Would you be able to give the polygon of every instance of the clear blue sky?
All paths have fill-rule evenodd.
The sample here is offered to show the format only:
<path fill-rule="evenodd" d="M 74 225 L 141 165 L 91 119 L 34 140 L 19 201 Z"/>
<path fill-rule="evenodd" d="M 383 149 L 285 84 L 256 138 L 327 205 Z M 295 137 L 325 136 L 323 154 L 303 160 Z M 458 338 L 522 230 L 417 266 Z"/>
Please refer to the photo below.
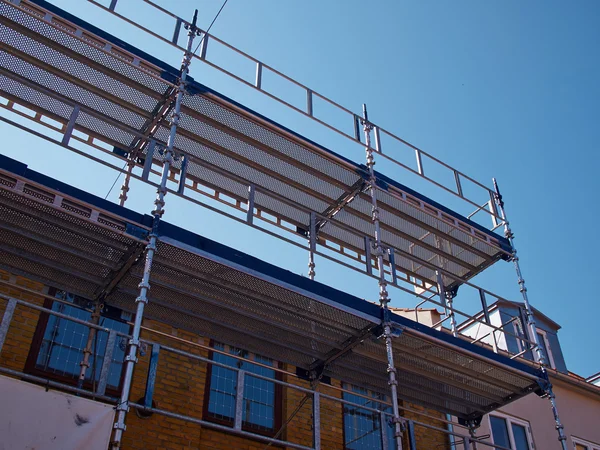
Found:
<path fill-rule="evenodd" d="M 211 33 L 355 111 L 367 102 L 372 120 L 487 185 L 496 176 L 503 192 L 532 304 L 563 327 L 559 334 L 569 369 L 586 377 L 600 370 L 600 352 L 598 344 L 599 295 L 594 280 L 598 280 L 600 244 L 593 230 L 600 219 L 597 209 L 600 128 L 599 121 L 600 89 L 600 3 L 591 0 L 572 2 L 544 1 L 377 1 L 337 0 L 323 1 L 229 0 Z M 167 198 L 165 219 L 305 275 L 307 254 L 257 232 L 230 223 L 172 196 Z M 43 172 L 104 197 L 116 174 L 0 123 L 5 146 L 2 152 L 18 159 Z M 194 78 L 300 132 L 305 133 L 356 161 L 362 162 L 362 151 L 314 126 L 196 62 L 191 66 Z M 147 38 L 84 0 L 55 0 L 51 2 L 176 66 L 180 62 L 180 53 Z M 317 257 L 317 279 L 365 298 L 377 299 L 377 281 L 341 271 Z M 511 299 L 520 300 L 512 264 L 501 263 L 475 281 Z M 199 25 L 206 28 L 221 5 L 221 0 L 188 0 L 173 2 L 163 0 L 157 2 L 190 19 L 194 8 L 200 9 Z M 168 36 L 172 23 L 157 22 L 140 0 L 119 0 L 119 7 Z M 144 213 L 152 210 L 153 189 L 134 183 L 129 206 Z M 411 187 L 422 188 L 403 172 L 380 164 L 379 169 Z M 414 306 L 415 298 L 392 289 L 393 306 Z M 222 62 L 253 77 L 253 69 L 223 54 Z M 447 197 L 429 186 L 424 193 L 443 202 Z M 280 85 L 278 92 L 295 96 L 294 91 Z M 475 313 L 473 304 L 461 305 L 460 293 L 456 303 Z M 116 201 L 119 193 L 116 188 L 109 198 Z"/>

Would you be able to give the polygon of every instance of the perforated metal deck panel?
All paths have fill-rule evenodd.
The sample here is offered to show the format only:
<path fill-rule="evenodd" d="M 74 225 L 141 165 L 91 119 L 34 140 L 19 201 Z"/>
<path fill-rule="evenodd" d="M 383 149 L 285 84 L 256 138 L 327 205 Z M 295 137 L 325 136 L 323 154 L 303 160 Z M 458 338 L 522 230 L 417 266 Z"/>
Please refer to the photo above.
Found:
<path fill-rule="evenodd" d="M 385 392 L 388 388 L 384 343 L 376 336 L 381 319 L 378 306 L 284 270 L 162 221 L 159 229 L 160 239 L 151 275 L 151 288 L 147 310 L 148 317 L 306 369 L 330 355 L 356 336 L 365 336 L 363 342 L 327 367 L 325 373 L 331 377 Z M 8 158 L 0 157 L 0 266 L 4 269 L 92 299 L 107 286 L 125 262 L 139 251 L 146 237 L 150 218 L 133 212 L 37 173 Z M 394 338 L 393 349 L 397 366 L 400 398 L 464 418 L 477 416 L 523 396 L 536 388 L 540 373 L 528 366 L 398 316 L 391 316 L 399 336 Z M 142 262 L 135 263 L 105 302 L 133 313 L 142 273 Z"/>
<path fill-rule="evenodd" d="M 285 223 L 281 233 L 297 232 L 304 235 L 309 230 L 311 211 L 317 216 L 318 245 L 342 248 L 334 257 L 344 261 L 351 256 L 372 268 L 374 261 L 367 262 L 365 244 L 373 234 L 365 168 L 310 141 L 192 80 L 188 85 L 175 144 L 176 153 L 188 155 L 187 184 L 208 187 L 243 204 L 248 202 L 249 185 L 258 187 L 254 203 L 257 210 L 273 215 L 279 223 Z M 178 75 L 177 70 L 126 44 L 42 0 L 24 0 L 14 3 L 0 0 L 0 96 L 64 124 L 68 122 L 76 106 L 80 108 L 74 123 L 75 130 L 115 147 L 125 154 L 136 151 L 138 166 L 147 158 L 149 126 L 156 118 L 153 114 L 168 95 Z M 506 239 L 379 174 L 377 182 L 383 245 L 395 252 L 395 271 L 404 281 L 424 287 L 436 284 L 435 268 L 442 267 L 450 274 L 444 281 L 451 288 L 470 278 L 512 252 Z M 167 143 L 168 123 L 160 119 L 153 137 L 159 145 Z M 180 160 L 174 164 L 176 173 L 182 168 Z M 341 211 L 335 212 L 345 202 L 349 203 Z"/>

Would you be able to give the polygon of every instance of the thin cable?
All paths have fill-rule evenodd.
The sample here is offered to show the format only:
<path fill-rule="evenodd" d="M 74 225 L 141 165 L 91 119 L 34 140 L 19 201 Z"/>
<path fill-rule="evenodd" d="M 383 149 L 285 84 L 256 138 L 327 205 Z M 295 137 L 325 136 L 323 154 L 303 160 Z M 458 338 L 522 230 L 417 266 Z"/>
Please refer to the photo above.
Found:
<path fill-rule="evenodd" d="M 104 199 L 106 200 L 112 191 L 112 190 L 116 184 L 122 174 L 122 172 L 119 172 L 116 178 L 111 187 L 106 195 Z M 127 161 L 123 166 L 122 170 L 124 170 L 127 165 Z"/>
<path fill-rule="evenodd" d="M 209 32 L 219 16 L 226 4 L 227 4 L 228 0 L 225 0 L 221 7 L 217 13 L 206 31 L 202 36 L 196 48 L 193 53 L 195 54 L 202 43 L 205 37 Z"/>
<path fill-rule="evenodd" d="M 278 439 L 278 438 L 282 433 L 286 427 L 296 415 L 311 396 L 308 392 L 299 403 L 295 410 L 292 413 L 274 436 L 273 439 Z M 273 442 L 267 442 L 269 443 L 265 446 L 263 450 L 265 450 L 271 446 Z"/>
<path fill-rule="evenodd" d="M 279 437 L 287 426 L 293 419 L 308 400 L 310 397 L 310 393 L 306 393 L 295 409 L 288 418 L 281 426 L 277 432 L 272 439 L 278 439 Z M 311 382 L 311 386 L 313 390 L 313 393 L 316 393 L 318 389 L 322 379 L 324 371 L 322 371 L 317 379 Z M 267 450 L 272 444 L 271 440 L 262 450 Z"/>

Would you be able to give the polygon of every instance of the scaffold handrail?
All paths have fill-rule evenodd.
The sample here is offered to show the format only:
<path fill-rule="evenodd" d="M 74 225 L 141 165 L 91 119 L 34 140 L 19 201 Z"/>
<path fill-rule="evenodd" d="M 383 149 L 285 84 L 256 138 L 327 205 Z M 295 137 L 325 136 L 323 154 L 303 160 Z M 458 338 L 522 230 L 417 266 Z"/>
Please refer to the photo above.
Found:
<path fill-rule="evenodd" d="M 356 132 L 360 115 L 287 75 L 213 35 L 201 30 L 203 34 L 202 46 L 200 55 L 194 55 L 195 58 L 241 83 L 258 91 L 274 100 L 324 126 L 334 132 L 362 146 L 366 145 L 361 138 L 361 133 Z M 430 182 L 436 186 L 456 196 L 477 208 L 475 212 L 481 211 L 481 202 L 471 198 L 465 194 L 462 181 L 468 181 L 484 193 L 482 197 L 488 201 L 489 210 L 484 210 L 492 219 L 494 228 L 503 221 L 493 202 L 494 190 L 389 131 L 371 122 L 374 128 L 375 144 L 371 149 L 387 160 Z M 96 0 L 88 1 L 154 37 L 182 51 L 186 50 L 178 42 L 175 36 L 181 24 L 187 24 L 187 21 L 150 0 L 138 0 L 151 6 L 174 21 L 174 35 L 168 38 L 142 25 L 137 21 L 117 12 L 118 0 L 107 6 Z M 209 58 L 208 49 L 213 41 L 229 49 L 255 65 L 256 69 L 255 82 L 250 82 L 244 77 L 228 70 Z M 265 88 L 262 74 L 265 70 L 305 91 L 307 103 L 300 108 Z M 350 133 L 322 118 L 315 115 L 313 104 L 315 98 L 322 100 L 346 116 L 348 127 L 356 131 Z M 397 149 L 387 150 L 383 149 L 382 134 L 402 146 L 408 148 L 415 153 L 414 168 L 392 156 Z M 429 174 L 424 165 L 424 157 L 453 173 L 454 185 L 449 187 Z"/>

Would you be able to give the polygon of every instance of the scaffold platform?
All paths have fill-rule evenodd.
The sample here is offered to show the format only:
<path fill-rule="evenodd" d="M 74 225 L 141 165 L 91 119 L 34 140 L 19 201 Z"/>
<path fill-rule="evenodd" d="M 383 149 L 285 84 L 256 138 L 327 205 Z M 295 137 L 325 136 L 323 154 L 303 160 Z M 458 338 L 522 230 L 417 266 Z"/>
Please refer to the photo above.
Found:
<path fill-rule="evenodd" d="M 185 197 L 208 196 L 218 201 L 228 213 L 247 211 L 246 222 L 254 226 L 259 222 L 267 223 L 274 234 L 298 243 L 300 238 L 312 236 L 315 248 L 335 261 L 370 275 L 378 268 L 372 252 L 372 205 L 367 191 L 370 187 L 368 168 L 323 147 L 195 81 L 188 77 L 174 149 L 177 156 L 170 179 L 174 191 Z M 103 150 L 102 161 L 117 165 L 120 157 L 132 159 L 139 179 L 147 181 L 161 168 L 160 152 L 166 145 L 169 133 L 168 115 L 171 111 L 179 70 L 42 0 L 13 2 L 0 0 L 0 96 L 5 99 L 0 106 L 18 114 L 23 107 L 33 112 L 32 120 L 53 130 L 67 133 L 58 143 L 68 147 L 76 141 L 84 142 L 94 150 Z M 381 242 L 386 251 L 384 263 L 391 282 L 435 294 L 437 284 L 436 271 L 442 270 L 445 287 L 452 289 L 467 281 L 499 260 L 511 258 L 512 248 L 506 238 L 379 173 L 375 173 L 381 225 Z M 460 192 L 459 174 L 454 172 Z"/>
<path fill-rule="evenodd" d="M 155 258 L 147 313 L 148 317 L 309 370 L 323 369 L 325 375 L 385 391 L 387 384 L 385 344 L 379 339 L 382 309 L 377 305 L 280 268 L 165 222 L 160 222 L 159 245 Z M 143 245 L 152 224 L 152 218 L 124 208 L 29 169 L 25 164 L 0 156 L 0 268 L 88 298 L 96 298 L 101 292 L 109 290 L 108 304 L 133 312 L 143 268 Z M 469 420 L 539 389 L 543 374 L 534 367 L 392 313 L 394 332 L 393 349 L 399 377 L 400 398 Z"/>

